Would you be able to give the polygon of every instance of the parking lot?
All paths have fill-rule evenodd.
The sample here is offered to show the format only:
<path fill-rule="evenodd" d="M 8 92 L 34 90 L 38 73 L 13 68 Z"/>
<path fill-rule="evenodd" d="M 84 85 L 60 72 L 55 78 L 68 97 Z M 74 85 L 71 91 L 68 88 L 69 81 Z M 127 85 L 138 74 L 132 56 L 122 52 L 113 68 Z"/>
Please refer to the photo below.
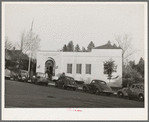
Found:
<path fill-rule="evenodd" d="M 89 93 L 84 93 L 83 91 L 79 90 L 75 91 L 71 90 L 72 89 L 67 90 L 56 88 L 55 87 L 51 85 L 47 86 L 37 85 L 34 84 L 21 82 L 17 81 L 5 80 L 5 107 L 8 108 L 55 108 L 143 108 L 144 106 L 144 102 L 141 102 L 137 100 L 130 100 L 126 98 L 118 98 L 117 96 L 113 96 L 97 95 Z"/>

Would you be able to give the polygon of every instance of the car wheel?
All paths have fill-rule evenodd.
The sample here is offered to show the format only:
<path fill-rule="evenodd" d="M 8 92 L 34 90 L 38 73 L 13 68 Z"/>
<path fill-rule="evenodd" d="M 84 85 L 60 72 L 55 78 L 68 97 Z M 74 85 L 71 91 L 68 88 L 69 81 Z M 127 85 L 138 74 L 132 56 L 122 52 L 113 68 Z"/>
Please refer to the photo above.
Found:
<path fill-rule="evenodd" d="M 142 94 L 139 95 L 139 100 L 142 101 L 144 101 L 144 95 Z"/>
<path fill-rule="evenodd" d="M 125 95 L 121 92 L 118 92 L 117 94 L 119 98 L 123 98 L 124 96 Z"/>
<path fill-rule="evenodd" d="M 87 92 L 87 88 L 85 87 L 83 87 L 83 91 L 86 92 Z"/>
<path fill-rule="evenodd" d="M 99 89 L 96 89 L 95 93 L 97 94 L 95 95 L 99 95 L 100 93 Z"/>

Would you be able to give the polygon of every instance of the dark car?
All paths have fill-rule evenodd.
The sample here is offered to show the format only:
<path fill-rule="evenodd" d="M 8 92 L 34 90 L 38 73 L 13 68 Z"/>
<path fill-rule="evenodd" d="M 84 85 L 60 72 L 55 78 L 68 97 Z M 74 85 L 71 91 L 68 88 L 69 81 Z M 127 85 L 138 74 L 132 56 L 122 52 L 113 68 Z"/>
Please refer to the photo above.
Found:
<path fill-rule="evenodd" d="M 70 88 L 74 90 L 74 92 L 77 88 L 76 83 L 74 79 L 74 78 L 67 76 L 61 76 L 55 83 L 55 87 L 60 87 L 64 89 Z"/>
<path fill-rule="evenodd" d="M 27 82 L 28 80 L 28 71 L 24 70 L 20 70 L 18 77 L 18 80 L 23 82 Z"/>
<path fill-rule="evenodd" d="M 122 97 L 120 98 L 124 97 L 128 97 L 129 99 L 136 98 L 137 98 L 141 101 L 145 100 L 144 99 L 144 83 L 134 83 L 136 84 L 132 84 L 130 87 L 121 89 L 120 90 L 119 89 L 117 93 L 118 97 Z"/>
<path fill-rule="evenodd" d="M 45 73 L 37 72 L 36 75 L 35 74 L 31 80 L 32 83 L 39 84 L 43 84 L 47 86 L 48 84 L 48 77 L 47 79 Z"/>
<path fill-rule="evenodd" d="M 90 92 L 94 93 L 98 95 L 101 93 L 103 93 L 107 95 L 108 96 L 112 94 L 113 94 L 113 92 L 111 88 L 107 85 L 105 81 L 99 80 L 92 80 L 90 84 L 85 84 L 83 87 L 83 91 L 86 92 Z"/>

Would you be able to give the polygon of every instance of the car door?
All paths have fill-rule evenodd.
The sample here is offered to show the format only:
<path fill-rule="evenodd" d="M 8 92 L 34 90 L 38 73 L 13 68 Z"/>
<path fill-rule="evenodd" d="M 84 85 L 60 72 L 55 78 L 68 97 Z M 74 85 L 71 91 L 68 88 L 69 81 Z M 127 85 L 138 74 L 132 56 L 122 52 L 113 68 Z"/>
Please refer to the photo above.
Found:
<path fill-rule="evenodd" d="M 137 97 L 139 92 L 140 92 L 140 85 L 136 85 L 134 91 L 134 93 L 133 93 L 135 97 Z"/>
<path fill-rule="evenodd" d="M 129 89 L 128 87 L 128 95 L 134 97 L 136 94 L 136 85 L 132 85 Z"/>
<path fill-rule="evenodd" d="M 64 77 L 60 77 L 58 81 L 58 85 L 61 86 L 63 85 L 63 81 Z"/>
<path fill-rule="evenodd" d="M 95 87 L 96 81 L 94 80 L 93 79 L 90 85 L 90 90 L 93 91 L 95 90 Z"/>

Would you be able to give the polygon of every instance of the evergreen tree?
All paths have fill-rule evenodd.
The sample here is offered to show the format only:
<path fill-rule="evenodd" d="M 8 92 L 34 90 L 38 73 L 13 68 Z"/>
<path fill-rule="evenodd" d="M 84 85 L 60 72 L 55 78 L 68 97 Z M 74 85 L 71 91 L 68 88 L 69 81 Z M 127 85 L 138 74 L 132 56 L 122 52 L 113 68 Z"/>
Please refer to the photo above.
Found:
<path fill-rule="evenodd" d="M 66 43 L 63 48 L 63 52 L 67 52 L 67 48 Z"/>
<path fill-rule="evenodd" d="M 139 62 L 137 66 L 137 70 L 141 75 L 143 79 L 144 77 L 144 61 L 142 57 L 141 57 Z"/>
<path fill-rule="evenodd" d="M 109 83 L 113 76 L 112 73 L 115 72 L 116 72 L 117 67 L 114 62 L 116 61 L 114 61 L 111 59 L 109 60 L 104 62 L 104 74 L 107 74 L 107 79 L 109 79 Z"/>
<path fill-rule="evenodd" d="M 78 44 L 75 46 L 75 52 L 80 52 L 80 48 Z"/>
<path fill-rule="evenodd" d="M 82 47 L 82 52 L 86 52 L 88 51 L 84 48 L 86 47 Z"/>
<path fill-rule="evenodd" d="M 73 52 L 74 50 L 74 48 L 73 41 L 70 41 L 67 46 L 67 51 L 69 52 Z"/>
<path fill-rule="evenodd" d="M 92 52 L 91 51 L 95 46 L 93 42 L 91 41 L 88 46 L 88 48 L 87 46 L 88 52 Z"/>

